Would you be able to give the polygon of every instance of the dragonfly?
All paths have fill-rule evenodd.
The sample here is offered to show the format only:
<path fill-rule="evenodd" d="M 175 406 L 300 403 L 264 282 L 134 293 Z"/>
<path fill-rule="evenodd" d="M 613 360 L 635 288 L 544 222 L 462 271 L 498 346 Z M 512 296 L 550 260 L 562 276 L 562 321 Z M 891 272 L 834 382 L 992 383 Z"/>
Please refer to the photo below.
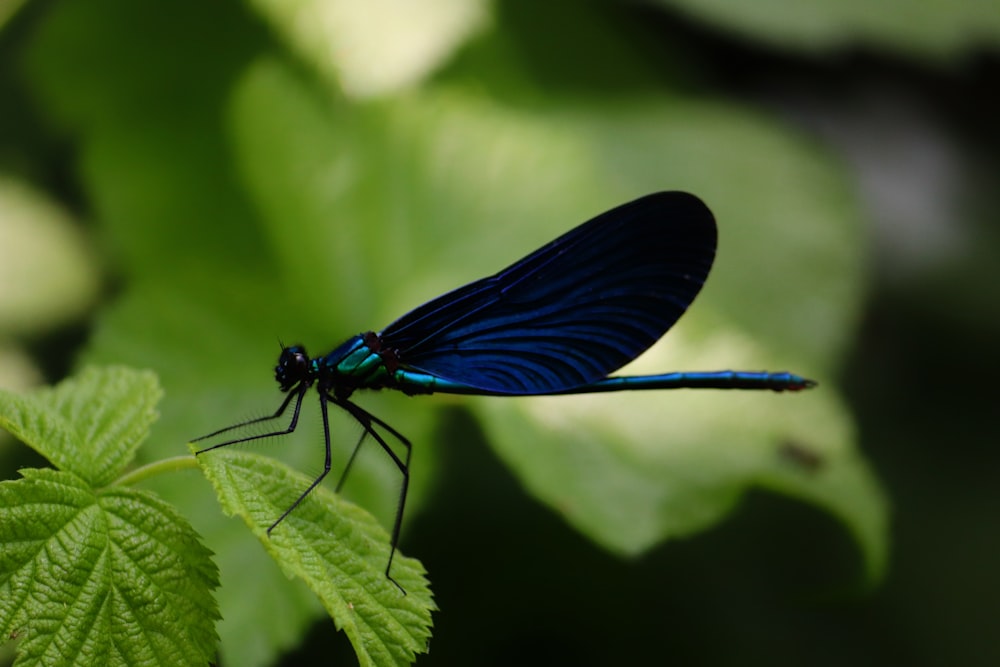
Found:
<path fill-rule="evenodd" d="M 197 451 L 198 455 L 238 443 L 291 434 L 298 426 L 302 402 L 311 388 L 316 388 L 323 424 L 325 460 L 322 472 L 266 531 L 269 536 L 331 472 L 331 440 L 328 411 L 331 404 L 345 411 L 363 428 L 336 487 L 338 494 L 362 445 L 369 436 L 383 449 L 402 475 L 385 576 L 405 594 L 390 572 L 399 540 L 410 477 L 411 442 L 392 426 L 351 400 L 358 390 L 397 390 L 409 395 L 456 394 L 500 397 L 580 394 L 636 390 L 695 388 L 796 391 L 816 386 L 814 381 L 789 372 L 741 371 L 676 372 L 633 376 L 610 375 L 648 349 L 671 328 L 692 303 L 707 278 L 717 250 L 717 228 L 712 212 L 696 195 L 671 190 L 646 195 L 594 217 L 491 276 L 472 282 L 421 305 L 377 332 L 370 331 L 353 336 L 325 355 L 312 357 L 302 345 L 283 346 L 274 373 L 281 392 L 287 394 L 273 414 L 237 423 L 197 438 L 192 443 L 281 418 L 293 404 L 291 418 L 284 428 L 231 439 Z M 388 440 L 401 444 L 403 456 L 398 455 Z"/>

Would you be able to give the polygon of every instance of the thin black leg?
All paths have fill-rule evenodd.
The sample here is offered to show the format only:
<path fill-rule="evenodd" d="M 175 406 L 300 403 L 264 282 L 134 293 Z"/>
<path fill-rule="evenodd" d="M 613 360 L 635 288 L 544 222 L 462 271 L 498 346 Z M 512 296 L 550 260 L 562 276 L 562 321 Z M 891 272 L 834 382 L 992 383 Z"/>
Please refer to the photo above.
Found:
<path fill-rule="evenodd" d="M 229 431 L 255 424 L 279 418 L 287 408 L 293 397 L 297 399 L 295 405 L 292 418 L 287 428 L 283 430 L 254 435 L 226 441 L 198 451 L 194 455 L 199 455 L 212 450 L 231 445 L 268 437 L 284 435 L 291 433 L 296 429 L 302 401 L 308 386 L 303 386 L 296 391 L 289 393 L 277 410 L 272 415 L 253 419 L 220 429 L 209 434 L 194 439 L 190 442 L 198 442 Z"/>
<path fill-rule="evenodd" d="M 369 429 L 362 424 L 363 430 L 361 435 L 358 440 L 335 488 L 335 492 L 339 494 L 347 478 L 348 474 L 352 467 L 355 459 L 365 439 L 369 434 Z"/>
<path fill-rule="evenodd" d="M 390 574 L 392 562 L 398 544 L 409 483 L 409 469 L 412 446 L 409 440 L 384 421 L 347 400 L 341 400 L 331 397 L 332 401 L 342 407 L 358 421 L 365 430 L 365 434 L 370 434 L 390 457 L 402 474 L 402 481 L 396 514 L 391 535 L 391 550 L 385 573 L 386 577 L 405 595 L 406 591 Z M 401 460 L 380 434 L 372 427 L 373 423 L 383 428 L 407 448 L 405 462 Z M 358 448 L 365 436 L 363 435 L 358 444 Z"/>
<path fill-rule="evenodd" d="M 320 392 L 320 404 L 324 431 L 325 453 L 325 461 L 323 471 L 295 501 L 267 530 L 268 537 L 275 527 L 279 525 L 322 481 L 329 472 L 331 468 L 331 447 L 327 400 L 326 395 Z M 298 404 L 296 407 L 296 418 L 298 413 Z"/>

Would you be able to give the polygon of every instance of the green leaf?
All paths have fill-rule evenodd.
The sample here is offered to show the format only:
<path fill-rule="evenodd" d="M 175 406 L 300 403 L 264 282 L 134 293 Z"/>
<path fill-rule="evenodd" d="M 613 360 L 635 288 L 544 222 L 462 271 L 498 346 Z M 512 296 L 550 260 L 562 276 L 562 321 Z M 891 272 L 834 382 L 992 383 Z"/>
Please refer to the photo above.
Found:
<path fill-rule="evenodd" d="M 0 482 L 0 634 L 20 633 L 19 665 L 158 665 L 205 664 L 212 659 L 217 639 L 213 627 L 218 615 L 211 591 L 217 584 L 217 571 L 191 527 L 168 505 L 145 491 L 113 487 L 96 492 L 82 479 L 70 473 L 46 469 L 24 469 L 21 480 Z"/>
<path fill-rule="evenodd" d="M 97 488 L 108 484 L 123 471 L 148 433 L 149 427 L 157 416 L 156 405 L 163 396 L 155 373 L 122 367 L 91 367 L 51 388 L 41 389 L 26 397 L 0 390 L 0 425 L 41 454 L 59 468 L 75 474 Z"/>
<path fill-rule="evenodd" d="M 935 0 L 884 0 L 877 2 L 862 0 L 771 0 L 752 2 L 734 2 L 730 0 L 658 0 L 661 4 L 680 9 L 703 20 L 760 40 L 808 51 L 839 49 L 859 44 L 874 44 L 905 53 L 938 58 L 955 58 L 984 45 L 1000 43 L 1000 14 L 991 0 L 956 0 L 948 3 Z"/>
<path fill-rule="evenodd" d="M 598 543 L 621 554 L 639 554 L 665 540 L 691 534 L 722 520 L 748 488 L 767 487 L 817 505 L 839 517 L 859 542 L 871 580 L 879 578 L 886 564 L 887 505 L 869 468 L 853 449 L 854 432 L 829 373 L 839 362 L 859 306 L 864 269 L 858 252 L 861 222 L 837 168 L 822 159 L 814 147 L 747 113 L 676 99 L 668 105 L 623 106 L 603 114 L 552 112 L 550 134 L 568 133 L 610 172 L 590 189 L 600 190 L 599 182 L 621 180 L 642 191 L 653 190 L 660 179 L 702 195 L 716 214 L 720 238 L 715 269 L 690 311 L 654 348 L 618 374 L 730 368 L 792 370 L 819 380 L 821 386 L 798 397 L 767 392 L 690 392 L 476 401 L 476 411 L 499 454 L 517 472 L 530 491 Z M 531 144 L 519 142 L 516 131 L 528 123 L 504 120 L 502 113 L 452 99 L 413 133 L 433 139 L 446 133 L 456 147 L 484 144 L 481 134 L 503 135 L 510 161 L 530 164 Z M 780 452 L 787 442 L 806 443 L 826 460 L 821 474 L 790 479 Z M 527 211 L 511 218 L 544 226 L 553 215 Z M 495 224 L 510 238 L 519 238 L 510 225 Z M 434 262 L 435 248 L 426 248 L 424 256 Z M 489 132 L 486 123 L 500 123 Z"/>
<path fill-rule="evenodd" d="M 609 550 L 627 556 L 638 556 L 665 540 L 687 537 L 723 520 L 750 488 L 766 488 L 820 507 L 840 519 L 862 549 L 869 581 L 878 581 L 887 565 L 887 501 L 867 464 L 852 447 L 844 409 L 823 385 L 806 393 L 778 395 L 770 392 L 693 391 L 631 393 L 627 395 L 537 398 L 514 401 L 479 401 L 475 407 L 502 458 L 516 471 L 529 490 L 586 535 Z M 793 456 L 802 450 L 808 453 L 809 463 L 799 463 Z M 764 354 L 752 356 L 763 366 Z M 733 366 L 742 363 L 734 354 Z"/>
<path fill-rule="evenodd" d="M 271 62 L 253 69 L 239 98 L 241 141 L 249 181 L 275 231 L 287 229 L 290 199 L 305 233 L 279 242 L 299 295 L 320 284 L 365 313 L 387 300 L 401 301 L 398 311 L 512 260 L 586 217 L 585 206 L 599 192 L 608 204 L 592 203 L 589 214 L 665 183 L 702 194 L 716 213 L 721 234 L 717 265 L 703 293 L 677 328 L 626 373 L 719 368 L 789 368 L 821 380 L 821 387 L 802 396 L 716 392 L 632 396 L 478 401 L 475 406 L 493 443 L 531 491 L 595 541 L 620 554 L 638 554 L 665 540 L 703 530 L 722 519 L 749 487 L 768 487 L 821 506 L 841 518 L 864 551 L 869 575 L 877 579 L 886 564 L 886 503 L 865 462 L 853 453 L 851 422 L 827 373 L 838 364 L 859 306 L 864 269 L 859 252 L 861 221 L 840 173 L 814 146 L 749 113 L 688 100 L 639 103 L 591 112 L 557 108 L 527 113 L 453 90 L 435 91 L 380 108 L 386 119 L 381 143 L 350 122 L 326 122 L 301 85 Z M 787 442 L 803 442 L 823 453 L 823 473 L 789 480 L 781 450 Z M 422 165 L 411 170 L 425 179 L 395 186 L 376 172 L 382 150 Z M 482 155 L 491 155 L 493 198 L 482 208 L 462 196 L 485 186 L 463 184 Z M 310 172 L 343 175 L 341 204 L 353 213 L 335 227 L 325 222 L 330 181 L 305 179 Z M 355 201 L 375 180 L 403 202 L 404 217 L 383 200 Z M 346 255 L 325 263 L 321 257 L 345 245 L 381 262 L 367 264 Z M 351 276 L 387 297 L 366 300 Z M 466 220 L 476 220 L 476 243 L 463 239 Z M 295 238 L 328 239 L 305 249 L 291 241 Z M 370 229 L 392 230 L 375 235 L 377 248 L 365 249 Z M 483 270 L 483 253 L 501 256 Z M 393 278 L 419 269 L 416 281 Z M 555 194 L 561 191 L 580 194 L 566 202 Z M 427 202 L 424 192 L 448 193 Z M 564 411 L 581 419 L 559 419 Z"/>
<path fill-rule="evenodd" d="M 318 595 L 337 626 L 345 632 L 355 648 L 361 665 L 404 665 L 412 663 L 416 654 L 427 650 L 434 606 L 423 567 L 416 561 L 397 552 L 392 563 L 392 577 L 408 592 L 405 596 L 384 575 L 389 556 L 389 535 L 371 515 L 321 486 L 316 488 L 268 537 L 266 530 L 297 498 L 312 480 L 271 459 L 243 452 L 217 451 L 199 456 L 198 461 L 215 488 L 225 512 L 240 516 L 289 576 L 299 577 Z"/>

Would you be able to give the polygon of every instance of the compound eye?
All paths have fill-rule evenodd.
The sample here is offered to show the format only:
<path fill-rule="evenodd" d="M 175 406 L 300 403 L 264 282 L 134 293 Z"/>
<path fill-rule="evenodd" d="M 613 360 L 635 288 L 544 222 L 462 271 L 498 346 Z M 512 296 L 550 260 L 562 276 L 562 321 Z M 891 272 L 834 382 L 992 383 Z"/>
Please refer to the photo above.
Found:
<path fill-rule="evenodd" d="M 275 378 L 282 391 L 287 391 L 300 382 L 308 379 L 310 360 L 303 346 L 294 345 L 283 349 L 275 370 Z"/>

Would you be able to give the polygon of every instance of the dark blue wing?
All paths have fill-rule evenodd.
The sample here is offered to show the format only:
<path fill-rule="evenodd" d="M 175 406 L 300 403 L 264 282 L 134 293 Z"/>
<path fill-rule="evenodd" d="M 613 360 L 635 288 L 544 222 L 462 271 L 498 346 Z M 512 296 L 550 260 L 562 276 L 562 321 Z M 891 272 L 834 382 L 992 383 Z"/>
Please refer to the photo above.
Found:
<path fill-rule="evenodd" d="M 716 227 L 711 211 L 695 196 L 680 192 L 663 192 L 642 197 L 593 218 L 493 276 L 469 284 L 426 303 L 389 325 L 381 334 L 383 346 L 396 349 L 402 365 L 477 388 L 509 394 L 538 394 L 564 390 L 598 381 L 644 352 L 675 323 L 694 299 L 709 273 L 716 249 Z"/>

